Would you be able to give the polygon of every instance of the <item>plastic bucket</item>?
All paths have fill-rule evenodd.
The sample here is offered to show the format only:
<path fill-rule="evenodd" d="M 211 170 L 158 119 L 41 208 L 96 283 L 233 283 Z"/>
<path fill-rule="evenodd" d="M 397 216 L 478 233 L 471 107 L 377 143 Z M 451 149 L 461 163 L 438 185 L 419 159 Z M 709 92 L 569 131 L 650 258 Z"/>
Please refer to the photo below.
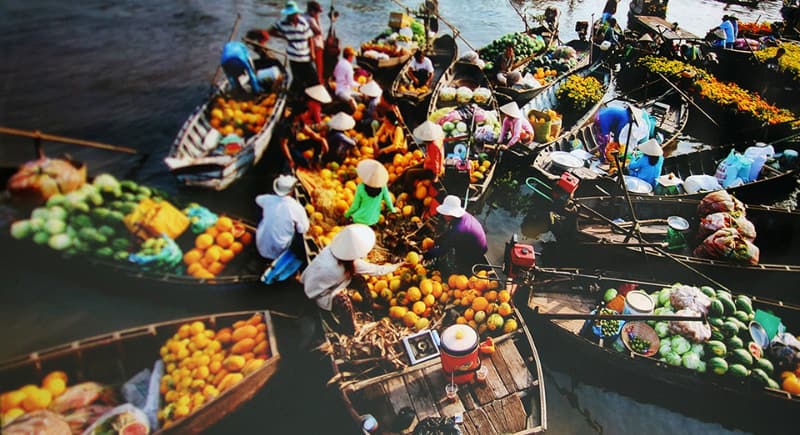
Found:
<path fill-rule="evenodd" d="M 440 358 L 441 356 L 442 368 L 448 378 L 452 376 L 454 382 L 460 384 L 469 382 L 474 378 L 475 372 L 480 366 L 480 361 L 478 347 L 479 343 L 477 333 L 474 329 L 467 325 L 457 324 L 449 327 L 444 330 L 441 335 Z"/>
<path fill-rule="evenodd" d="M 635 290 L 629 292 L 626 296 L 623 313 L 633 315 L 645 315 L 652 314 L 655 307 L 655 303 L 649 295 L 643 291 L 639 290 Z"/>

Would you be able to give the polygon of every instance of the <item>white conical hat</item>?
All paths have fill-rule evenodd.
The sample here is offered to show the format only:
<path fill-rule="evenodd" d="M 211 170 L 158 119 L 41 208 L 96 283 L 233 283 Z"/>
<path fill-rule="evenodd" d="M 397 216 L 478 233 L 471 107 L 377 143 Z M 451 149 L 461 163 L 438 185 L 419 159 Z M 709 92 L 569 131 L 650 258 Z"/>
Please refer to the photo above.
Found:
<path fill-rule="evenodd" d="M 416 139 L 421 142 L 435 141 L 444 138 L 444 133 L 441 126 L 429 120 L 427 120 L 414 129 L 413 134 Z"/>
<path fill-rule="evenodd" d="M 365 95 L 372 98 L 378 97 L 382 95 L 382 90 L 380 86 L 374 80 L 370 80 L 370 81 L 360 87 L 360 92 Z"/>
<path fill-rule="evenodd" d="M 281 175 L 274 179 L 273 184 L 273 189 L 276 195 L 281 196 L 287 195 L 291 192 L 298 179 L 291 175 Z"/>
<path fill-rule="evenodd" d="M 640 36 L 639 41 L 648 42 L 652 42 L 653 40 L 653 39 L 650 35 L 650 34 L 645 33 L 641 38 Z"/>
<path fill-rule="evenodd" d="M 458 218 L 462 217 L 467 211 L 461 207 L 461 202 L 460 198 L 454 195 L 447 195 L 442 203 L 437 208 L 437 212 L 443 215 L 446 215 Z"/>
<path fill-rule="evenodd" d="M 663 155 L 663 151 L 661 147 L 655 139 L 650 139 L 637 147 L 644 154 L 650 156 L 659 156 Z"/>
<path fill-rule="evenodd" d="M 338 260 L 350 261 L 363 258 L 371 251 L 375 244 L 376 239 L 374 231 L 368 226 L 361 224 L 351 224 L 346 227 L 336 234 L 330 245 L 331 252 Z"/>
<path fill-rule="evenodd" d="M 387 170 L 381 162 L 373 159 L 364 159 L 358 163 L 356 171 L 359 177 L 365 185 L 375 188 L 380 188 L 386 185 L 388 181 L 389 175 Z"/>
<path fill-rule="evenodd" d="M 506 104 L 500 107 L 499 110 L 509 116 L 513 118 L 521 118 L 521 112 L 519 107 L 516 102 L 512 101 L 512 102 Z"/>
<path fill-rule="evenodd" d="M 315 85 L 305 89 L 305 94 L 317 101 L 324 104 L 331 103 L 332 99 L 326 88 L 322 85 Z"/>
<path fill-rule="evenodd" d="M 355 125 L 355 120 L 348 114 L 344 112 L 337 112 L 328 122 L 328 126 L 333 129 L 341 131 L 351 130 Z"/>

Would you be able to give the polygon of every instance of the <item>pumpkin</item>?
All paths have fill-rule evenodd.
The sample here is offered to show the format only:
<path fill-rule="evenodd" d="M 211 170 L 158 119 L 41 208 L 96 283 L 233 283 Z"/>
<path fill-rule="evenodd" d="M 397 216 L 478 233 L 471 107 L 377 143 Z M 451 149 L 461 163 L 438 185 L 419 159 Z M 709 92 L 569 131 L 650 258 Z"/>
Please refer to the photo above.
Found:
<path fill-rule="evenodd" d="M 78 189 L 86 183 L 86 167 L 82 164 L 78 165 L 67 160 L 42 157 L 36 160 L 27 162 L 9 179 L 7 188 L 14 198 L 27 199 L 41 203 L 57 193 L 65 194 Z"/>

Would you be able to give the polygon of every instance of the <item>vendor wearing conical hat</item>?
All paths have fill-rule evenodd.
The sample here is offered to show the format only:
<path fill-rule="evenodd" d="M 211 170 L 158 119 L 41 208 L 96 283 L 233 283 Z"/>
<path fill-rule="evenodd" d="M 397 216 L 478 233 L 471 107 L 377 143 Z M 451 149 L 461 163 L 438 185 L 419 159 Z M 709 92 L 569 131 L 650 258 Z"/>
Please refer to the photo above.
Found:
<path fill-rule="evenodd" d="M 394 214 L 398 211 L 393 204 L 387 186 L 389 176 L 387 170 L 381 162 L 371 159 L 366 159 L 359 162 L 357 166 L 357 173 L 360 180 L 351 207 L 343 214 L 347 218 L 352 219 L 353 223 L 372 225 L 378 222 L 381 215 L 381 209 L 384 202 L 388 210 Z"/>
<path fill-rule="evenodd" d="M 415 182 L 419 180 L 427 179 L 435 181 L 444 174 L 444 148 L 442 140 L 444 139 L 444 132 L 441 126 L 428 120 L 427 120 L 413 130 L 413 135 L 416 141 L 425 148 L 425 158 L 421 167 L 418 166 L 407 169 L 403 176 L 403 182 L 405 190 L 409 192 L 413 192 Z"/>
<path fill-rule="evenodd" d="M 654 187 L 656 184 L 656 179 L 660 176 L 664 160 L 663 155 L 663 151 L 661 147 L 655 139 L 651 139 L 638 146 L 639 153 L 634 153 L 634 157 L 628 167 L 629 174 L 645 181 Z"/>
<path fill-rule="evenodd" d="M 338 162 L 342 162 L 350 150 L 356 146 L 356 141 L 345 133 L 355 127 L 355 120 L 348 114 L 344 112 L 337 112 L 328 122 L 328 130 L 327 139 L 330 149 L 333 154 L 331 158 Z"/>
<path fill-rule="evenodd" d="M 528 119 L 522 113 L 516 102 L 511 102 L 499 108 L 501 112 L 505 116 L 502 125 L 498 143 L 503 144 L 507 147 L 512 146 L 518 142 L 524 143 L 530 141 L 534 136 L 534 130 Z M 506 135 L 510 135 L 509 139 Z"/>
<path fill-rule="evenodd" d="M 340 323 L 342 332 L 352 333 L 354 329 L 352 304 L 345 290 L 351 288 L 364 292 L 368 297 L 369 293 L 361 274 L 381 276 L 395 271 L 402 263 L 383 265 L 376 265 L 364 260 L 375 244 L 376 238 L 372 228 L 362 224 L 352 224 L 342 229 L 334 238 L 311 262 L 303 273 L 300 279 L 307 297 L 315 301 L 320 308 L 327 311 L 333 311 Z"/>
<path fill-rule="evenodd" d="M 322 123 L 321 111 L 322 105 L 331 102 L 331 98 L 324 86 L 316 85 L 304 89 L 307 97 L 306 110 L 302 112 L 292 111 L 292 116 L 282 118 L 279 124 L 281 146 L 290 168 L 298 166 L 305 167 L 314 167 L 329 150 L 327 138 L 316 131 L 314 126 Z"/>
<path fill-rule="evenodd" d="M 445 255 L 450 255 L 452 260 L 449 264 L 454 264 L 458 273 L 468 273 L 474 264 L 485 262 L 483 257 L 487 250 L 487 240 L 485 232 L 480 222 L 463 208 L 459 197 L 449 194 L 436 209 L 437 213 L 442 215 L 447 224 L 447 229 L 436 241 L 436 245 L 426 253 L 426 258 L 433 258 Z"/>
<path fill-rule="evenodd" d="M 322 121 L 322 105 L 330 103 L 332 99 L 326 88 L 322 85 L 315 85 L 305 89 L 304 93 L 307 99 L 305 112 L 300 116 L 304 123 L 309 124 L 320 124 Z"/>

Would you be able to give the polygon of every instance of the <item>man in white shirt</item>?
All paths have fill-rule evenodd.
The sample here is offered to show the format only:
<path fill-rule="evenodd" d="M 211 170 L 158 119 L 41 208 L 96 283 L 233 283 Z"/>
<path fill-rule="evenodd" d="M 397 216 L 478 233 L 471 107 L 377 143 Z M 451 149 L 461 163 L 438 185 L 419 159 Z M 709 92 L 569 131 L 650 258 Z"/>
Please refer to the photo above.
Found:
<path fill-rule="evenodd" d="M 352 63 L 355 57 L 355 50 L 348 46 L 343 50 L 343 54 L 336 65 L 333 71 L 333 75 L 335 79 L 336 85 L 335 96 L 340 100 L 348 104 L 354 113 L 356 109 L 356 102 L 353 96 L 353 91 L 357 89 L 359 84 L 354 78 L 354 69 Z"/>
<path fill-rule="evenodd" d="M 309 229 L 310 223 L 305 210 L 291 194 L 297 179 L 290 175 L 280 175 L 274 180 L 273 185 L 274 194 L 264 194 L 256 197 L 255 202 L 263 209 L 262 218 L 256 230 L 256 246 L 260 255 L 265 258 L 272 260 L 277 258 L 285 251 L 291 247 L 296 235 L 304 234 Z M 302 258 L 304 253 L 296 253 L 298 258 Z"/>
<path fill-rule="evenodd" d="M 424 55 L 422 49 L 415 52 L 414 57 L 410 63 L 410 67 L 407 71 L 407 75 L 415 87 L 429 86 L 432 81 L 434 73 L 434 67 L 430 58 Z"/>

